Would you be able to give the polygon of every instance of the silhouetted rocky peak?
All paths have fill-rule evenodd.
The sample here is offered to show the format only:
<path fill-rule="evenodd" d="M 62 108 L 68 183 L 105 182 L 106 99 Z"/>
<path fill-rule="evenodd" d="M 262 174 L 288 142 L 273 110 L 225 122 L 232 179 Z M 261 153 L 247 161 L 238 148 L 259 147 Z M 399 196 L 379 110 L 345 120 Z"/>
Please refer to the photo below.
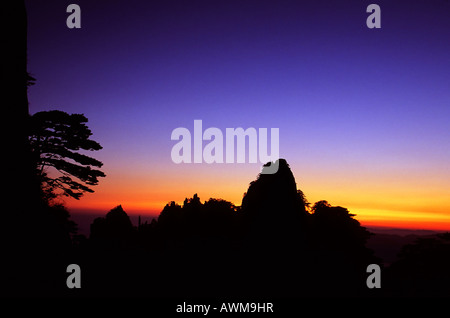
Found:
<path fill-rule="evenodd" d="M 284 159 L 279 159 L 279 168 L 277 172 L 273 174 L 259 174 L 257 180 L 251 182 L 247 192 L 244 196 L 242 203 L 242 211 L 251 213 L 256 212 L 260 214 L 266 211 L 274 214 L 286 212 L 303 212 L 305 211 L 304 207 L 299 200 L 295 178 L 286 160 Z"/>
<path fill-rule="evenodd" d="M 133 230 L 133 226 L 129 217 L 123 209 L 121 205 L 119 205 L 108 212 L 105 217 L 96 218 L 91 225 L 91 233 L 90 238 L 124 238 L 129 236 Z"/>

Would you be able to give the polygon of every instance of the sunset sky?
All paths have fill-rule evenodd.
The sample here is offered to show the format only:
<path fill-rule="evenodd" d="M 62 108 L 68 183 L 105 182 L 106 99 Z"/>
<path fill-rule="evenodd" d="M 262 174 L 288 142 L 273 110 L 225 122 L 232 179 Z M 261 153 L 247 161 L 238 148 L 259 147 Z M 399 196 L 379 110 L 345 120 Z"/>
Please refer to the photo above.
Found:
<path fill-rule="evenodd" d="M 90 154 L 104 163 L 103 170 L 107 176 L 101 179 L 93 194 L 87 194 L 79 200 L 65 199 L 66 205 L 75 213 L 106 212 L 120 203 L 129 214 L 157 215 L 168 201 L 180 202 L 197 192 L 203 201 L 212 197 L 225 199 L 239 205 L 250 182 L 258 176 L 261 164 L 176 164 L 171 161 L 172 131 L 178 127 L 187 127 L 193 134 L 194 120 L 201 119 L 204 127 L 231 128 L 280 128 L 280 156 L 288 161 L 298 185 L 311 203 L 321 200 L 348 208 L 363 225 L 450 230 L 450 2 L 445 0 L 415 1 L 377 1 L 381 8 L 381 29 L 368 29 L 366 7 L 375 1 L 193 1 L 26 1 L 28 16 L 28 70 L 38 81 L 29 91 L 30 113 L 55 109 L 86 115 L 94 138 L 104 149 Z M 75 2 L 81 7 L 81 29 L 68 29 L 66 7 Z"/>

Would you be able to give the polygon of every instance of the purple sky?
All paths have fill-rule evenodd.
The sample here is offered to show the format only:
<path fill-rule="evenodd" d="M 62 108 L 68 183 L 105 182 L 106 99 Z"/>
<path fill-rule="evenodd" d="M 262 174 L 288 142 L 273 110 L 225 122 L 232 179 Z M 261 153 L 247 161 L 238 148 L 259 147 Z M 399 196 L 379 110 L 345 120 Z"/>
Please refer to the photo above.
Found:
<path fill-rule="evenodd" d="M 172 187 L 184 182 L 183 174 L 192 176 L 192 169 L 198 169 L 202 179 L 213 176 L 202 166 L 174 166 L 170 158 L 172 130 L 178 127 L 193 129 L 193 119 L 202 119 L 204 128 L 217 127 L 224 131 L 228 127 L 280 128 L 280 154 L 287 160 L 311 201 L 332 197 L 332 193 L 346 193 L 345 200 L 332 202 L 371 209 L 383 193 L 371 186 L 410 189 L 400 193 L 404 202 L 416 197 L 421 186 L 433 193 L 449 187 L 450 137 L 450 2 L 445 0 L 421 1 L 375 1 L 381 8 L 382 29 L 368 29 L 366 7 L 374 1 L 35 1 L 26 1 L 29 24 L 28 68 L 38 81 L 29 91 L 30 112 L 54 109 L 86 114 L 95 138 L 105 148 L 95 156 L 104 162 L 107 175 L 103 183 L 121 181 L 142 187 L 143 181 L 134 179 L 139 175 L 154 176 L 154 171 L 164 170 L 173 180 Z M 66 8 L 71 2 L 81 6 L 81 29 L 68 29 Z M 245 169 L 237 168 L 244 183 L 229 200 L 236 201 L 259 171 L 250 165 Z M 185 192 L 175 193 L 173 198 L 154 193 L 163 201 L 176 200 L 192 194 L 188 186 Z M 197 188 L 209 197 L 208 184 L 191 178 L 192 189 Z M 109 194 L 99 188 L 98 195 L 104 201 Z M 215 165 L 215 173 L 225 170 L 221 165 Z M 431 198 L 417 205 L 427 205 Z M 88 200 L 96 200 L 95 193 Z"/>

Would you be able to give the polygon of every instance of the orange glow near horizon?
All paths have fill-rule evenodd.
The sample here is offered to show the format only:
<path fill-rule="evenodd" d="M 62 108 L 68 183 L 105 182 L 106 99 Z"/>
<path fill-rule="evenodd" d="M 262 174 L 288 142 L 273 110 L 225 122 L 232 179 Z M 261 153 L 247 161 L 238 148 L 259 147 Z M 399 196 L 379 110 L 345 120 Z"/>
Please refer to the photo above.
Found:
<path fill-rule="evenodd" d="M 296 178 L 298 188 L 302 189 L 311 204 L 320 200 L 326 200 L 334 206 L 342 206 L 347 208 L 363 226 L 375 226 L 450 231 L 450 199 L 445 190 L 445 186 L 441 184 L 428 185 L 425 189 L 422 184 L 423 179 L 413 183 L 413 177 L 407 178 L 401 183 L 393 176 L 367 175 L 361 183 L 359 176 L 345 179 L 330 175 L 320 180 L 315 171 L 301 172 L 293 163 L 291 167 L 295 176 L 302 175 Z M 256 179 L 259 170 L 247 166 L 225 165 L 218 166 L 210 165 L 195 166 L 191 169 L 178 165 L 174 165 L 168 169 L 161 169 L 154 173 L 149 171 L 140 173 L 107 171 L 107 177 L 98 184 L 93 194 L 87 194 L 78 201 L 70 199 L 65 201 L 69 209 L 107 213 L 112 208 L 120 204 L 127 213 L 157 217 L 167 203 L 173 201 L 182 204 L 185 198 L 197 193 L 203 202 L 211 198 L 221 198 L 239 206 L 250 182 Z"/>

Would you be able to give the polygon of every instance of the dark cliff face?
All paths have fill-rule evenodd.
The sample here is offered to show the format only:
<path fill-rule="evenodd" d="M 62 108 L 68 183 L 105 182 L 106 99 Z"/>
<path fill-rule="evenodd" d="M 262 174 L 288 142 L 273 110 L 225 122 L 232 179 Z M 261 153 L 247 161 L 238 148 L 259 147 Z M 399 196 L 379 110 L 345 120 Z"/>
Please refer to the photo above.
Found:
<path fill-rule="evenodd" d="M 243 199 L 242 204 L 243 212 L 252 214 L 257 212 L 261 213 L 270 212 L 276 215 L 283 216 L 287 214 L 301 214 L 305 213 L 305 208 L 297 192 L 297 185 L 293 174 L 285 159 L 279 159 L 279 169 L 277 173 L 273 174 L 260 174 L 256 180 L 250 183 L 248 190 Z"/>
<path fill-rule="evenodd" d="M 242 203 L 242 215 L 247 225 L 251 228 L 251 232 L 253 236 L 264 237 L 271 240 L 278 238 L 300 234 L 305 225 L 307 214 L 303 200 L 297 189 L 295 178 L 287 162 L 283 159 L 279 159 L 279 168 L 276 174 L 260 174 L 256 180 L 251 182 L 247 192 L 244 196 Z"/>
<path fill-rule="evenodd" d="M 125 240 L 130 238 L 133 232 L 133 226 L 128 216 L 121 206 L 119 205 L 107 213 L 105 217 L 95 219 L 91 226 L 91 233 L 90 238 L 93 239 L 103 238 L 112 239 L 120 239 Z"/>

